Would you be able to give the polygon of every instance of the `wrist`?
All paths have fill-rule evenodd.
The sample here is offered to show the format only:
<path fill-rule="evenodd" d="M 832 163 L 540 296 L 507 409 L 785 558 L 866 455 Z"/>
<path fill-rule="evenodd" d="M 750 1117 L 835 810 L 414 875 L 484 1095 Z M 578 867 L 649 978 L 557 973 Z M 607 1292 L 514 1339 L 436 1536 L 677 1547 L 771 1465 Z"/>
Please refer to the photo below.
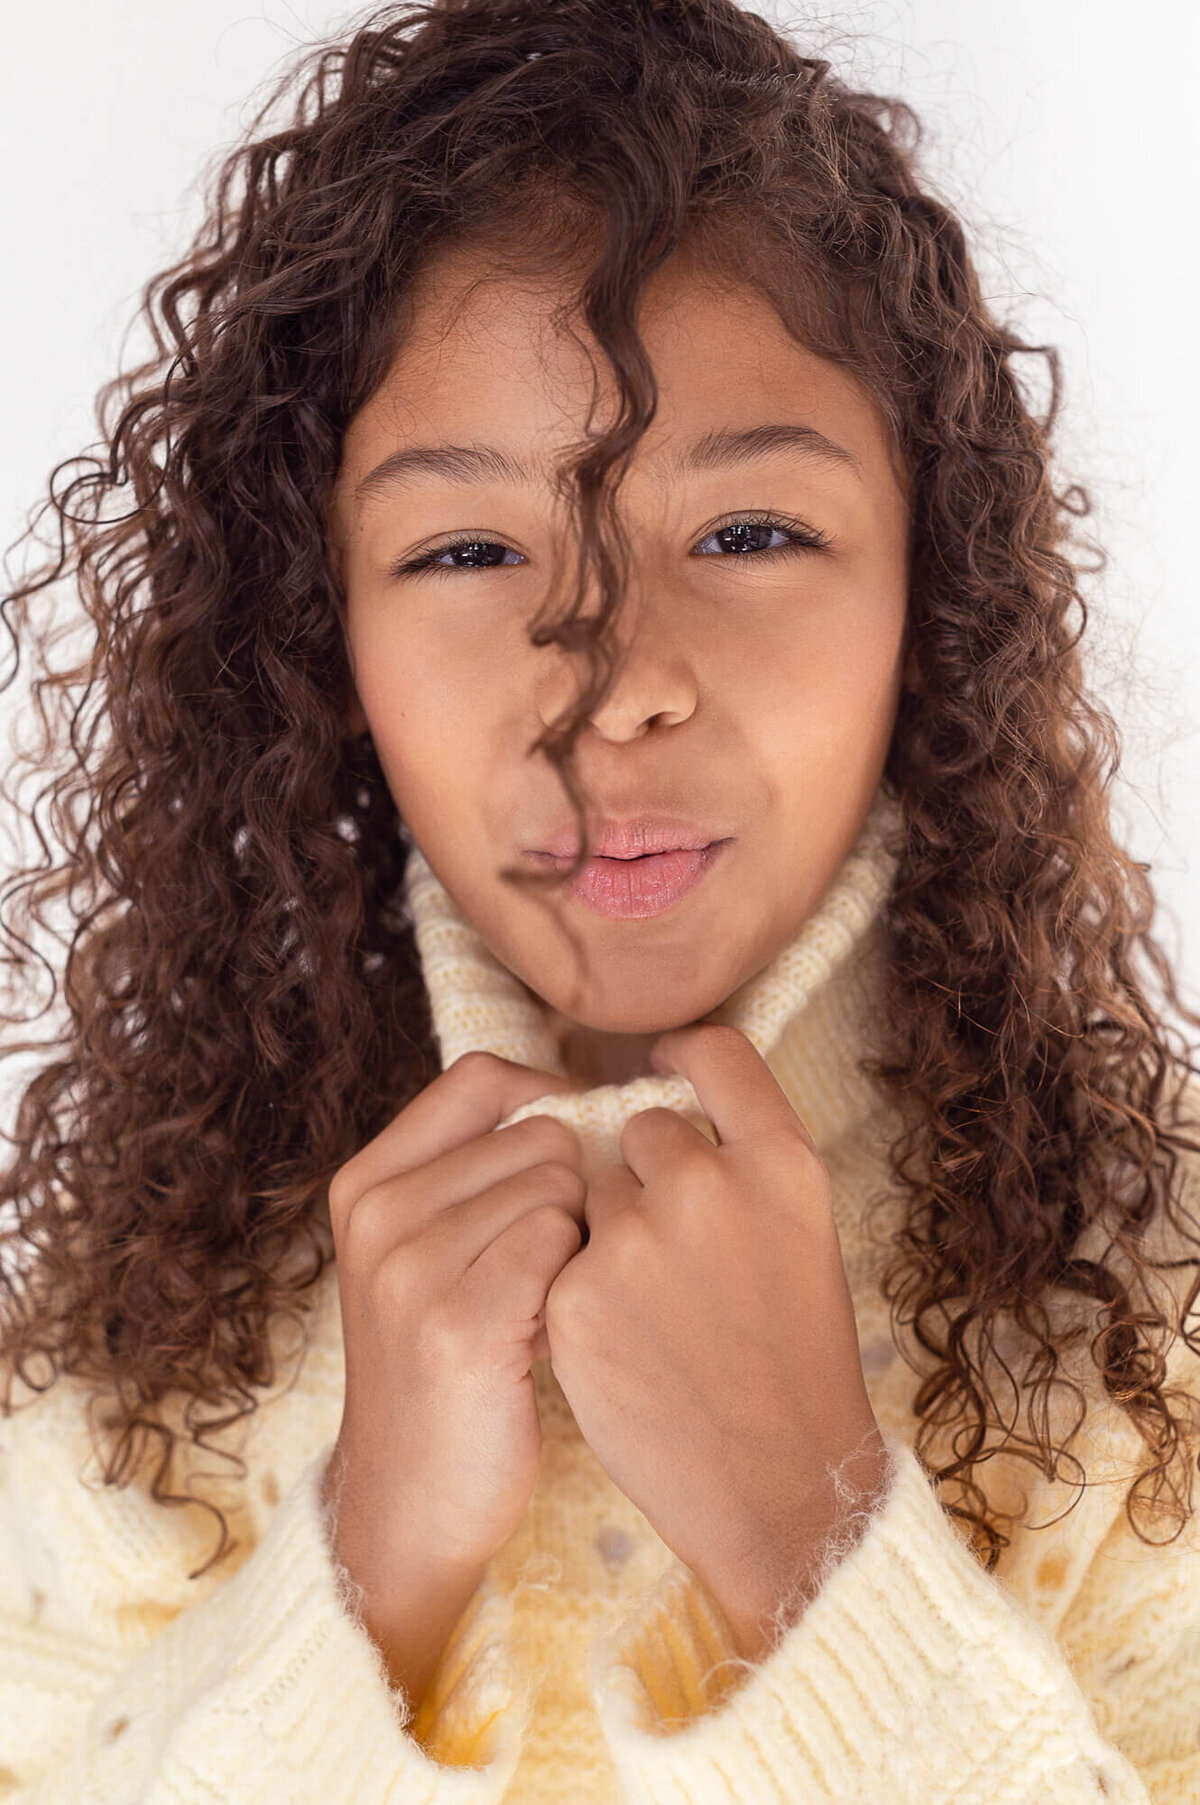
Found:
<path fill-rule="evenodd" d="M 358 1613 L 360 1623 L 382 1654 L 392 1689 L 403 1690 L 416 1715 L 428 1694 L 447 1647 L 468 1610 L 488 1569 L 486 1561 L 469 1566 L 405 1557 L 355 1571 L 348 1568 L 359 1590 Z"/>
<path fill-rule="evenodd" d="M 736 1565 L 699 1575 L 726 1618 L 738 1653 L 745 1659 L 759 1660 L 801 1616 L 835 1566 L 855 1549 L 887 1493 L 892 1463 L 878 1428 L 830 1473 L 828 1485 L 802 1518 L 793 1518 L 781 1531 L 763 1531 L 747 1544 L 749 1551 Z"/>

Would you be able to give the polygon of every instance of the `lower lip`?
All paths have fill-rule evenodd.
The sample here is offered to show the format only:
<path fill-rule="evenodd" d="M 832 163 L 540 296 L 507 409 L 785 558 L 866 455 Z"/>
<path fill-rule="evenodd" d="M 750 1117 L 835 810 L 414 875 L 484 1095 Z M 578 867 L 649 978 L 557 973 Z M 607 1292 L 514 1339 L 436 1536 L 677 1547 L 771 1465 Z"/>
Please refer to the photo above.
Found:
<path fill-rule="evenodd" d="M 645 919 L 662 914 L 695 888 L 714 864 L 729 840 L 721 840 L 701 849 L 673 851 L 631 859 L 593 858 L 567 889 L 594 912 L 612 919 Z"/>

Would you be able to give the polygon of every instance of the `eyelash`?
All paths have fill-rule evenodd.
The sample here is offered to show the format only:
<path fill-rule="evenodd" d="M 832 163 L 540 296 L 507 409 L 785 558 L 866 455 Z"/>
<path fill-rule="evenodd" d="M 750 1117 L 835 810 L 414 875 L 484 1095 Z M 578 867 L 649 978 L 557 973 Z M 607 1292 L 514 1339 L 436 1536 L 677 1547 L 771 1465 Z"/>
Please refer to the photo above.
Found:
<path fill-rule="evenodd" d="M 828 548 L 830 541 L 826 535 L 807 526 L 802 522 L 768 512 L 749 511 L 719 524 L 702 537 L 707 539 L 734 526 L 747 524 L 768 527 L 788 535 L 788 543 L 780 546 L 760 548 L 756 550 L 723 554 L 725 559 L 745 560 L 766 558 Z M 435 561 L 461 546 L 503 544 L 470 533 L 457 536 L 411 559 L 399 561 L 390 568 L 389 576 L 470 574 L 470 567 L 439 566 Z M 514 568 L 512 565 L 476 566 L 480 569 Z"/>

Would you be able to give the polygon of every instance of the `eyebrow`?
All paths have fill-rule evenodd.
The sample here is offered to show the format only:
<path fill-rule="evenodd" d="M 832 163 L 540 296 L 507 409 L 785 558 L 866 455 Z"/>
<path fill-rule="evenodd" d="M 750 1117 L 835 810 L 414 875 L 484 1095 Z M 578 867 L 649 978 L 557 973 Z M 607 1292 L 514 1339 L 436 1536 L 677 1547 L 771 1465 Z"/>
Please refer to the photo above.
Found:
<path fill-rule="evenodd" d="M 810 459 L 840 464 L 863 476 L 859 457 L 814 428 L 800 423 L 778 422 L 737 429 L 717 429 L 698 438 L 664 465 L 665 475 L 676 477 L 696 469 L 713 469 L 765 457 L 785 450 Z M 514 484 L 532 484 L 539 478 L 537 468 L 493 445 L 465 445 L 407 446 L 391 452 L 356 485 L 355 498 L 364 499 L 405 483 L 412 477 L 427 473 L 464 484 L 486 478 Z"/>

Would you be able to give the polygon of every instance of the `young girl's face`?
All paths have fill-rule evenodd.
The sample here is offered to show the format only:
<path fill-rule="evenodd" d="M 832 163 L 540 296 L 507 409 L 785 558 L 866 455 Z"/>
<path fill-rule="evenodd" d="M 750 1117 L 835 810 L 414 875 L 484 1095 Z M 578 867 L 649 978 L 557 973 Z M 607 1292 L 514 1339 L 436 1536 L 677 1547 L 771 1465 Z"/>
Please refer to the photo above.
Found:
<path fill-rule="evenodd" d="M 907 504 L 881 413 L 851 377 L 798 345 L 757 291 L 700 273 L 676 258 L 653 275 L 638 320 L 659 383 L 660 405 L 618 492 L 634 564 L 618 627 L 621 661 L 607 697 L 591 713 L 575 750 L 594 835 L 607 817 L 679 816 L 725 844 L 695 887 L 658 915 L 613 920 L 573 896 L 509 884 L 497 867 L 547 868 L 531 856 L 574 818 L 551 765 L 527 745 L 570 704 L 586 668 L 581 654 L 530 644 L 526 629 L 546 597 L 554 551 L 568 552 L 566 505 L 554 494 L 551 458 L 582 438 L 594 381 L 602 402 L 592 427 L 615 418 L 615 383 L 581 324 L 551 319 L 565 292 L 555 281 L 489 276 L 486 263 L 456 250 L 429 264 L 412 293 L 411 325 L 385 382 L 349 425 L 332 510 L 331 548 L 346 596 L 348 641 L 358 697 L 349 729 L 370 731 L 395 803 L 416 844 L 494 954 L 550 1006 L 550 1018 L 605 1044 L 645 1047 L 655 1034 L 706 1015 L 796 935 L 856 838 L 885 765 L 906 665 Z M 699 441 L 754 431 L 761 437 L 696 457 Z M 587 954 L 582 979 L 559 917 L 568 917 Z M 788 533 L 823 536 L 824 547 L 788 546 Z M 432 553 L 429 569 L 397 569 Z"/>

